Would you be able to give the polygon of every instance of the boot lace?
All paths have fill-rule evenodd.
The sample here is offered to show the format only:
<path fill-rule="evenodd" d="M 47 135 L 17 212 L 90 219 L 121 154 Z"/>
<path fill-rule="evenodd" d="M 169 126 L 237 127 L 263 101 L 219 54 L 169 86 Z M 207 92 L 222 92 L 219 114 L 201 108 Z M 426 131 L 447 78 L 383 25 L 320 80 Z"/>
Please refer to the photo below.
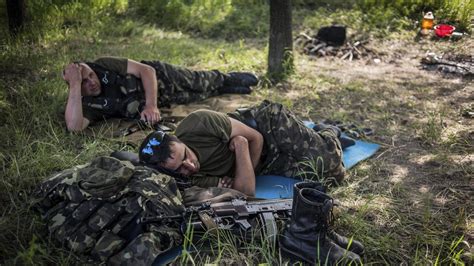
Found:
<path fill-rule="evenodd" d="M 322 205 L 321 208 L 321 215 L 316 216 L 316 223 L 318 226 L 318 230 L 322 231 L 325 235 L 331 227 L 332 227 L 334 219 L 334 215 L 332 210 L 333 208 L 333 199 L 326 199 Z"/>

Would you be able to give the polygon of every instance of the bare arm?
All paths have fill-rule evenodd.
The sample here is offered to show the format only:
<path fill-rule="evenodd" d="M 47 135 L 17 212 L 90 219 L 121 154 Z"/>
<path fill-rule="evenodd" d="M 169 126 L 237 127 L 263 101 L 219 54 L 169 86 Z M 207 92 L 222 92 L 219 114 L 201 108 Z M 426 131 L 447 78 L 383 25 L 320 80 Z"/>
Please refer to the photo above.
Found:
<path fill-rule="evenodd" d="M 235 175 L 232 187 L 233 188 L 242 192 L 250 196 L 255 196 L 255 174 L 254 170 L 259 163 L 263 147 L 263 136 L 257 131 L 249 127 L 237 120 L 230 118 L 232 130 L 230 135 L 231 139 L 229 146 L 230 150 L 235 152 L 236 158 L 236 165 Z"/>
<path fill-rule="evenodd" d="M 248 141 L 249 152 L 253 168 L 254 170 L 259 163 L 261 156 L 264 142 L 262 134 L 250 127 L 237 120 L 230 118 L 232 129 L 231 135 L 231 139 L 237 136 L 241 136 L 247 139 Z"/>
<path fill-rule="evenodd" d="M 229 149 L 235 152 L 236 158 L 236 164 L 235 177 L 232 186 L 232 188 L 242 192 L 249 196 L 255 196 L 255 175 L 254 170 L 250 156 L 249 147 L 249 143 L 245 137 L 241 136 L 236 136 L 231 139 L 229 146 Z"/>
<path fill-rule="evenodd" d="M 153 124 L 159 121 L 161 117 L 157 104 L 158 92 L 158 82 L 156 76 L 156 72 L 154 68 L 148 65 L 140 63 L 136 61 L 129 59 L 127 65 L 127 73 L 134 75 L 142 80 L 143 87 L 145 91 L 145 97 L 146 103 L 144 108 L 141 114 L 141 119 L 149 122 Z"/>
<path fill-rule="evenodd" d="M 69 91 L 65 114 L 66 125 L 68 130 L 74 132 L 78 132 L 83 130 L 89 125 L 90 121 L 83 117 L 82 103 L 81 90 L 81 84 L 82 80 L 81 69 L 80 64 L 73 63 L 68 65 L 65 69 L 63 74 L 63 78 L 67 83 L 69 87 Z"/>

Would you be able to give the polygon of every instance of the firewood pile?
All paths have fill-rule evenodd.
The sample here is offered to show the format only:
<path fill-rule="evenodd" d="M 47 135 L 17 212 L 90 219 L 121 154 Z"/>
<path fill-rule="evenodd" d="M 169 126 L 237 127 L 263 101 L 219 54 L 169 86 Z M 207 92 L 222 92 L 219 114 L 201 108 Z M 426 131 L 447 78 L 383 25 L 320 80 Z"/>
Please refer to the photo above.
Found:
<path fill-rule="evenodd" d="M 425 56 L 421 61 L 423 68 L 427 70 L 438 71 L 444 74 L 458 75 L 471 78 L 474 77 L 474 59 L 472 55 L 452 54 L 447 54 L 442 56 L 431 53 Z"/>
<path fill-rule="evenodd" d="M 321 57 L 331 56 L 350 61 L 354 60 L 367 59 L 372 59 L 379 58 L 378 54 L 374 51 L 366 46 L 369 42 L 368 38 L 364 40 L 348 41 L 341 45 L 337 45 L 318 39 L 316 34 L 312 35 L 305 33 L 300 33 L 296 38 L 295 42 L 295 46 L 300 52 L 310 56 Z"/>

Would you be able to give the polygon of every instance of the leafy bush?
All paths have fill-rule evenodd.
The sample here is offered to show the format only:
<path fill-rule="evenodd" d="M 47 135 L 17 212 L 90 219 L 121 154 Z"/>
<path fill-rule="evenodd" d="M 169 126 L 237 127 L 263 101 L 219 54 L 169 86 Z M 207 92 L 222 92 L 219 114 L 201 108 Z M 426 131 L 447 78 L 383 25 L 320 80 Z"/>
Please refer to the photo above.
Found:
<path fill-rule="evenodd" d="M 78 1 L 56 0 L 39 0 L 35 1 L 31 0 L 26 3 L 28 18 L 26 27 L 28 30 L 24 32 L 24 37 L 31 39 L 45 38 L 52 41 L 63 38 L 64 33 L 60 30 L 72 27 L 80 27 L 99 24 L 106 17 L 113 15 L 120 14 L 128 9 L 128 0 L 90 0 Z"/>
<path fill-rule="evenodd" d="M 469 31 L 470 21 L 471 18 L 474 14 L 474 0 L 357 0 L 357 6 L 366 13 L 376 11 L 392 9 L 395 12 L 402 17 L 408 17 L 414 19 L 420 19 L 424 12 L 430 11 L 434 12 L 437 22 L 444 22 L 451 23 L 457 26 L 459 30 Z"/>
<path fill-rule="evenodd" d="M 178 29 L 201 28 L 205 29 L 212 24 L 217 23 L 227 16 L 232 10 L 231 0 L 207 0 L 191 1 L 169 0 L 160 0 L 156 1 L 146 0 L 136 0 L 133 5 L 140 14 L 147 20 L 164 26 L 178 28 Z"/>
<path fill-rule="evenodd" d="M 409 30 L 414 29 L 415 25 L 414 20 L 419 20 L 423 17 L 423 12 L 432 11 L 435 15 L 437 23 L 450 23 L 456 26 L 460 31 L 469 31 L 470 19 L 474 14 L 474 0 L 458 0 L 452 1 L 430 0 L 425 1 L 421 0 L 398 0 L 394 1 L 382 0 L 363 0 L 349 1 L 344 4 L 331 4 L 326 1 L 318 1 L 315 3 L 310 1 L 300 0 L 296 2 L 302 7 L 314 7 L 313 12 L 308 8 L 295 10 L 299 15 L 295 16 L 297 21 L 299 17 L 303 18 L 301 24 L 306 28 L 316 29 L 328 25 L 336 23 L 346 25 L 350 28 L 362 32 L 369 32 L 374 35 L 380 37 L 389 35 L 392 32 L 398 32 L 402 30 Z"/>
<path fill-rule="evenodd" d="M 135 0 L 130 5 L 132 10 L 138 17 L 142 18 L 149 23 L 154 23 L 168 28 L 180 30 L 198 32 L 206 36 L 213 37 L 221 37 L 233 39 L 249 36 L 257 36 L 268 33 L 268 4 L 264 1 L 228 0 L 190 0 L 186 1 L 176 0 Z"/>
<path fill-rule="evenodd" d="M 396 14 L 393 9 L 373 9 L 369 12 L 365 12 L 361 10 L 357 9 L 349 12 L 344 9 L 330 10 L 326 8 L 319 8 L 311 14 L 304 17 L 302 24 L 304 28 L 317 29 L 323 26 L 326 26 L 334 24 L 340 24 L 348 26 L 351 29 L 360 33 L 370 33 L 375 36 L 380 37 L 389 35 L 392 32 L 396 32 L 404 29 L 408 29 L 412 28 L 412 23 L 406 18 L 401 17 Z"/>

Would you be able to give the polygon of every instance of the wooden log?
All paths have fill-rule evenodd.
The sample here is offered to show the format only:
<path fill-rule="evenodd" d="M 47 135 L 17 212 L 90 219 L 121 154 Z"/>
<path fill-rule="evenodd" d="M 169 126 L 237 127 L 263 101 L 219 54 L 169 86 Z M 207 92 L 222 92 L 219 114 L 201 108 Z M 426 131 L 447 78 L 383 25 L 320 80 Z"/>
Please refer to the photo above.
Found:
<path fill-rule="evenodd" d="M 320 49 L 325 47 L 326 45 L 325 43 L 321 43 L 313 47 L 310 51 L 312 53 L 313 53 L 319 50 Z"/>
<path fill-rule="evenodd" d="M 340 59 L 344 60 L 345 59 L 349 57 L 352 53 L 353 52 L 349 51 L 345 53 Z"/>

